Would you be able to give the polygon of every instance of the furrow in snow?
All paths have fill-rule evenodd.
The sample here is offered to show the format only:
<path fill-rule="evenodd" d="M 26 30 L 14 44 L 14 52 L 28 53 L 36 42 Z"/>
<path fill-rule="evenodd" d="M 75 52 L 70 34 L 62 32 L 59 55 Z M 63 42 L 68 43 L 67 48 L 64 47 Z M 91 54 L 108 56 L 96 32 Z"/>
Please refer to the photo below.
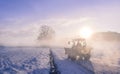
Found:
<path fill-rule="evenodd" d="M 62 74 L 91 74 L 93 73 L 89 73 L 91 72 L 81 66 L 67 59 L 67 57 L 64 52 L 64 49 L 52 49 L 52 51 L 54 55 L 55 61 L 58 67 L 58 69 L 61 73 Z"/>

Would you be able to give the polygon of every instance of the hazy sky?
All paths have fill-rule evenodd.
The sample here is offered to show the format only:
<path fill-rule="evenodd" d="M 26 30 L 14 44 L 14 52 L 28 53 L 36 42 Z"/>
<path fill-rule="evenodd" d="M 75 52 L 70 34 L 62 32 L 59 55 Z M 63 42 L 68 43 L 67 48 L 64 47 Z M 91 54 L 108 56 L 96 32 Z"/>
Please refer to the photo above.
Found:
<path fill-rule="evenodd" d="M 120 14 L 120 0 L 0 0 L 0 43 L 3 44 L 15 44 L 17 45 L 24 44 L 22 45 L 27 44 L 34 42 L 38 34 L 38 30 L 40 26 L 46 24 L 54 28 L 58 36 L 65 36 L 63 37 L 76 35 L 78 34 L 81 27 L 88 26 L 92 28 L 95 32 L 98 31 L 113 31 L 120 32 L 120 20 L 119 22 Z"/>

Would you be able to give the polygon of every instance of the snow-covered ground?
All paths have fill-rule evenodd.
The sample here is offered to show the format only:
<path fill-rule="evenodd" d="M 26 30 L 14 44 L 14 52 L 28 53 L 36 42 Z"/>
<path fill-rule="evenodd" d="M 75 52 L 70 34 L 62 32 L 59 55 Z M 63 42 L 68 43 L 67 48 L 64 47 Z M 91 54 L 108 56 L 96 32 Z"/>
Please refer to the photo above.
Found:
<path fill-rule="evenodd" d="M 49 74 L 50 67 L 49 64 L 49 49 L 45 48 L 47 49 L 43 48 L 31 48 L 33 47 L 27 48 L 29 47 L 25 48 L 19 48 L 11 47 L 7 47 L 1 50 L 0 51 L 0 74 Z"/>
<path fill-rule="evenodd" d="M 50 55 L 50 50 L 49 48 L 45 48 L 29 47 L 7 47 L 0 49 L 0 74 L 49 74 L 50 70 L 50 58 L 49 53 Z M 63 48 L 51 48 L 54 58 L 55 63 L 57 66 L 58 71 L 62 74 L 92 74 L 94 73 L 90 71 L 90 69 L 96 73 L 94 74 L 120 74 L 120 61 L 119 57 L 113 56 L 115 57 L 109 57 L 113 59 L 116 57 L 118 62 L 118 63 L 114 63 L 114 61 L 116 62 L 116 60 L 113 60 L 105 61 L 109 58 L 105 57 L 100 57 L 99 53 L 94 54 L 94 52 L 91 54 L 93 55 L 90 60 L 91 61 L 85 62 L 72 61 L 68 59 Z M 114 54 L 117 55 L 119 54 Z M 94 51 L 96 51 L 95 49 Z"/>
<path fill-rule="evenodd" d="M 62 74 L 94 74 L 92 73 L 81 66 L 74 62 L 66 58 L 68 57 L 65 55 L 64 49 L 54 49 L 52 50 L 54 55 L 55 61 L 55 62 L 57 65 L 58 69 L 61 73 Z"/>
<path fill-rule="evenodd" d="M 57 64 L 58 68 L 61 73 L 62 74 L 93 74 L 93 72 L 88 71 L 89 70 L 94 71 L 95 74 L 120 74 L 120 65 L 119 65 L 114 66 L 116 65 L 105 64 L 109 61 L 104 61 L 99 58 L 91 57 L 91 60 L 88 62 L 84 61 L 80 62 L 75 62 L 74 60 L 74 62 L 70 60 L 67 59 L 67 55 L 65 55 L 65 53 L 64 49 L 54 49 L 52 50 L 53 52 L 55 57 L 55 61 Z M 115 61 L 113 60 L 112 60 L 113 62 Z M 110 57 L 113 58 L 115 57 Z M 86 69 L 87 67 L 87 70 Z"/>
<path fill-rule="evenodd" d="M 120 46 L 119 45 L 120 43 L 118 42 L 110 42 L 100 41 L 102 42 L 98 41 L 100 42 L 94 42 L 92 46 L 93 48 L 91 55 L 92 54 L 91 60 L 95 69 L 95 72 L 98 74 L 104 74 L 102 73 L 109 74 L 120 74 L 120 62 L 119 64 L 120 60 L 120 53 L 119 55 L 120 51 Z"/>

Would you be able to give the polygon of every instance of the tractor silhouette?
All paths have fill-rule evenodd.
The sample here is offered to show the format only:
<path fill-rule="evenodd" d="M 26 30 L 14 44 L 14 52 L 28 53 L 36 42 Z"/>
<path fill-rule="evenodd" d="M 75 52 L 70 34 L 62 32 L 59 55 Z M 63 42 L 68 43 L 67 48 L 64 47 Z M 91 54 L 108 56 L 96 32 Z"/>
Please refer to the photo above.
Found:
<path fill-rule="evenodd" d="M 74 60 L 89 60 L 91 56 L 91 50 L 92 48 L 87 46 L 86 40 L 83 38 L 79 38 L 77 39 L 73 39 L 73 40 L 68 42 L 68 44 L 71 44 L 72 42 L 72 47 L 70 48 L 65 48 L 65 54 L 67 54 L 69 59 Z"/>

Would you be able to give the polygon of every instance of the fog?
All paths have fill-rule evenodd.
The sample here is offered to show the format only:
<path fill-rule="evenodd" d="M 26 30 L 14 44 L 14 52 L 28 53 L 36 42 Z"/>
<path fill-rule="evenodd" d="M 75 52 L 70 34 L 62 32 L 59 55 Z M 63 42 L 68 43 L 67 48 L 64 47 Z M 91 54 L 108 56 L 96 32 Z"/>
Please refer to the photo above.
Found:
<path fill-rule="evenodd" d="M 66 36 L 62 30 L 60 34 L 59 31 L 54 28 L 55 27 L 49 26 L 52 27 L 54 31 L 55 29 L 56 34 L 55 35 L 52 39 L 40 40 L 42 41 L 37 40 L 37 38 L 39 35 L 39 27 L 41 26 L 30 26 L 32 27 L 27 28 L 29 27 L 24 27 L 23 29 L 19 29 L 14 31 L 15 30 L 5 30 L 5 29 L 0 31 L 0 45 L 7 46 L 41 46 L 58 47 L 63 47 L 61 48 L 70 46 L 72 45 L 68 45 L 68 41 L 70 41 L 75 38 L 77 38 L 77 35 L 75 34 L 68 34 Z M 93 38 L 87 40 L 87 45 L 91 46 L 93 48 L 92 51 L 91 56 L 92 54 L 92 60 L 96 60 L 100 62 L 101 63 L 112 65 L 116 65 L 120 63 L 119 58 L 120 60 L 120 48 L 119 43 L 120 45 L 119 37 L 119 33 L 114 33 L 114 31 L 112 35 L 116 36 L 114 37 L 111 37 L 103 39 L 99 38 L 96 35 L 97 41 L 94 36 Z M 109 39 L 110 38 L 114 40 L 107 40 L 105 39 Z M 113 34 L 117 34 L 118 37 L 116 37 L 117 36 Z M 100 58 L 98 59 L 93 59 L 95 58 Z M 118 38 L 118 42 L 117 40 Z"/>
<path fill-rule="evenodd" d="M 115 40 L 111 41 L 101 40 L 97 39 L 99 40 L 92 39 L 88 39 L 87 41 L 87 45 L 91 47 L 92 47 L 91 56 L 91 61 L 94 61 L 95 63 L 99 63 L 98 62 L 103 65 L 112 66 L 118 66 L 120 63 L 120 53 L 119 55 L 120 51 L 120 45 L 119 47 L 120 43 L 119 41 L 113 41 Z M 72 45 L 71 43 L 69 46 L 68 41 L 72 41 L 71 40 L 75 38 L 73 37 L 69 37 L 67 38 L 57 38 L 50 41 L 45 41 L 44 43 L 44 41 L 39 44 L 42 45 L 46 45 L 47 43 L 48 46 L 57 47 L 71 47 Z"/>
<path fill-rule="evenodd" d="M 120 53 L 119 55 L 120 51 L 120 45 L 119 47 L 120 43 L 119 41 L 106 41 L 102 40 L 100 41 L 92 41 L 90 45 L 91 45 L 93 49 L 92 50 L 92 54 L 91 52 L 92 58 L 92 60 L 100 63 L 104 65 L 115 66 L 117 66 L 120 62 Z M 95 59 L 96 58 L 98 59 Z"/>

